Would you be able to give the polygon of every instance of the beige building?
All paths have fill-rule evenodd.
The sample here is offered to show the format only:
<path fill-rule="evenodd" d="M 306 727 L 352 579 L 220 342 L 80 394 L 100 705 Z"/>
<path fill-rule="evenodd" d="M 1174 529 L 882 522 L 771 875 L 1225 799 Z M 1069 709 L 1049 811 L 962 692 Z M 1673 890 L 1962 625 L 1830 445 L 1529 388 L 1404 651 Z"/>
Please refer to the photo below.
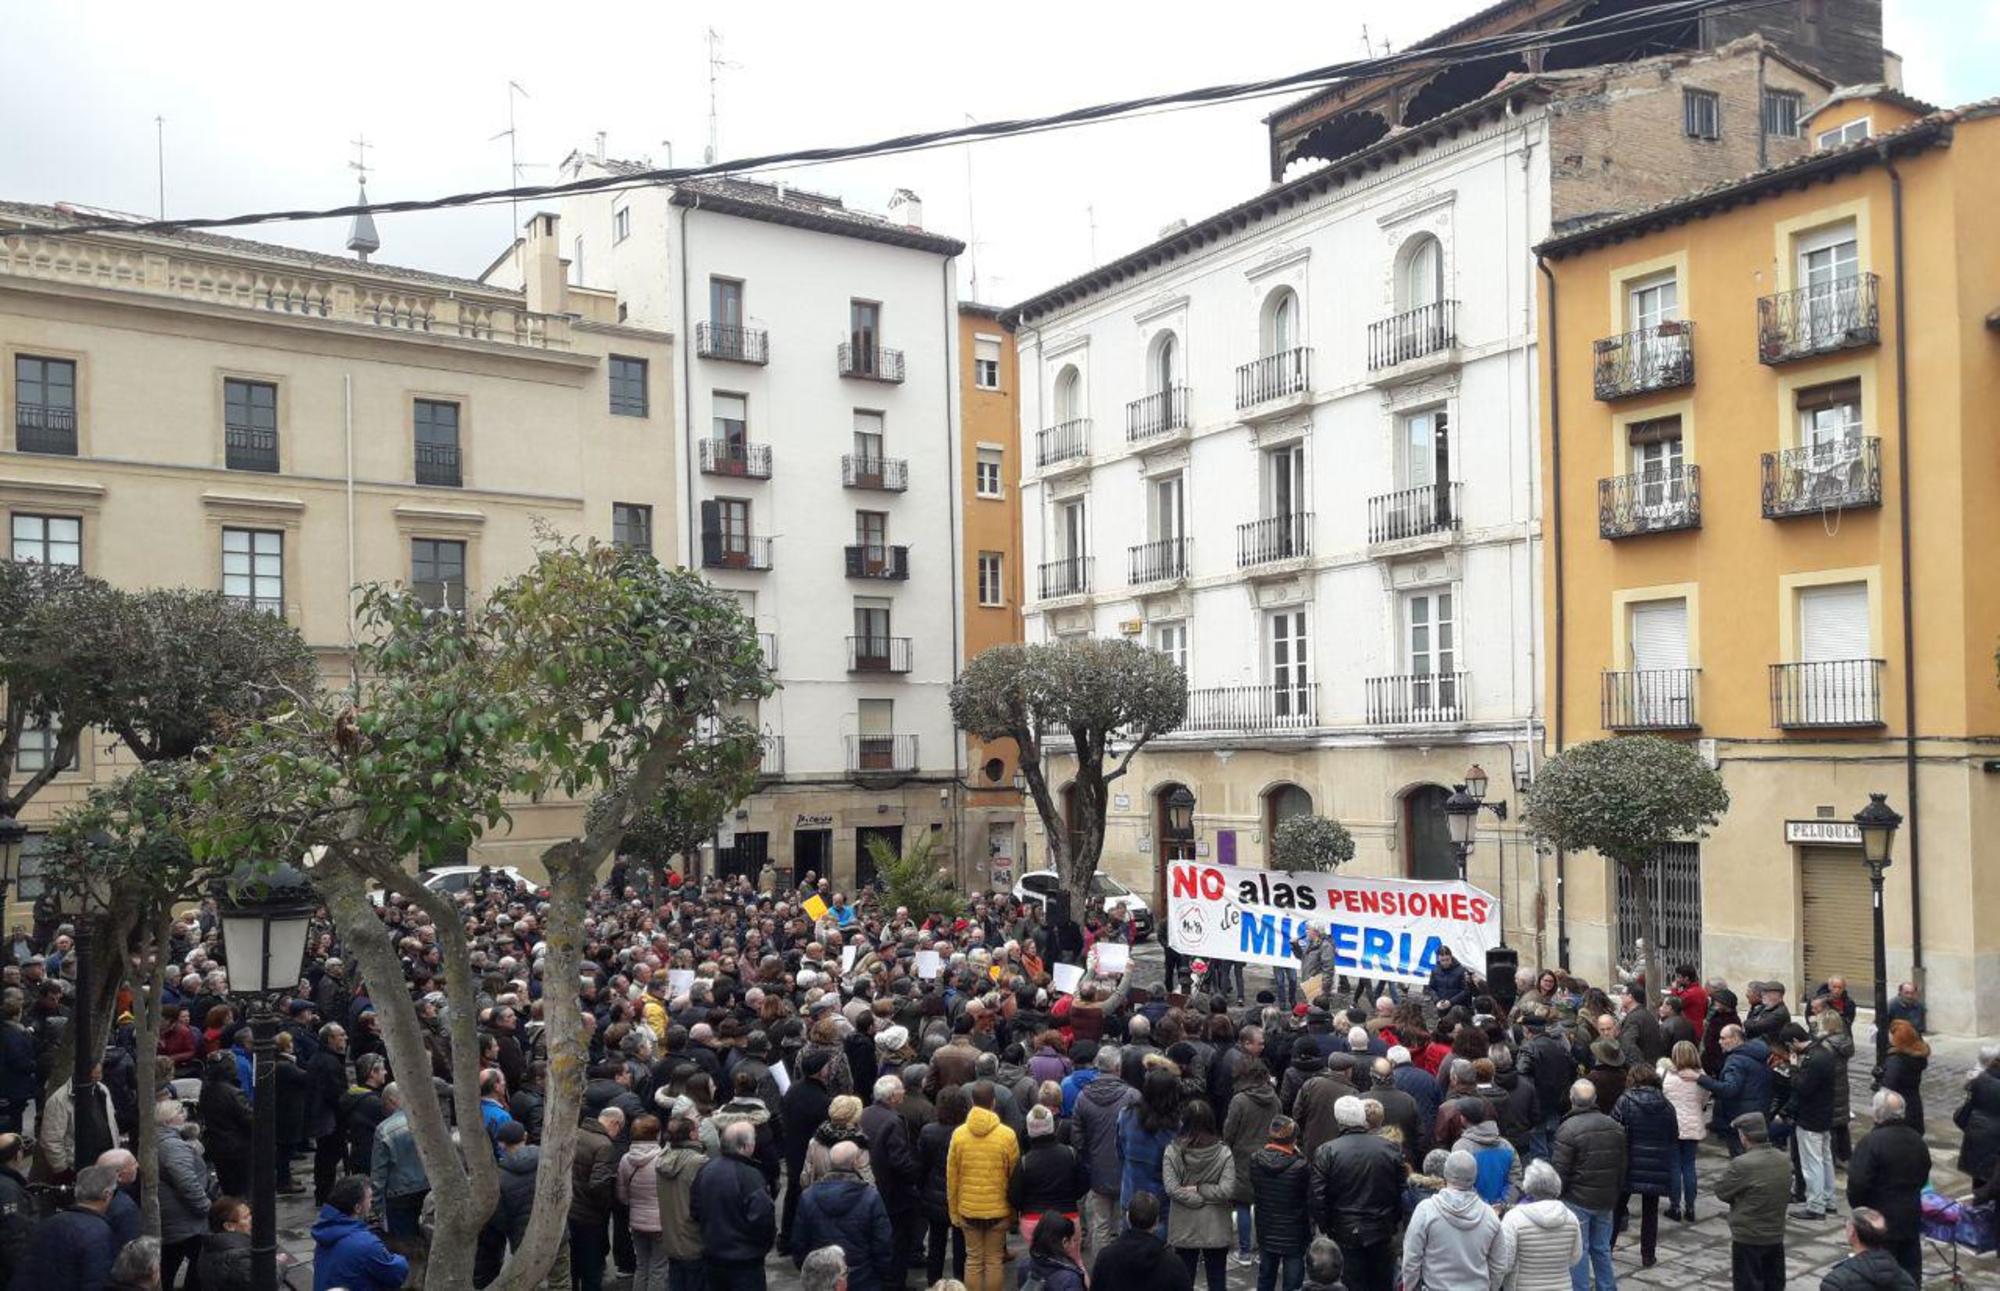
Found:
<path fill-rule="evenodd" d="M 117 585 L 210 587 L 287 617 L 336 676 L 354 640 L 353 586 L 399 580 L 452 605 L 471 601 L 529 561 L 537 527 L 659 547 L 671 562 L 678 519 L 672 335 L 620 324 L 614 296 L 567 285 L 555 216 L 537 215 L 513 253 L 524 258 L 526 289 L 512 292 L 463 279 L 209 234 L 52 233 L 76 218 L 65 208 L 0 202 L 0 495 L 13 558 L 73 562 Z M 518 805 L 513 832 L 474 848 L 476 859 L 532 866 L 546 841 L 571 833 L 578 810 L 566 802 Z M 130 762 L 110 739 L 93 740 L 22 816 L 32 830 Z M 18 774 L 30 774 L 49 743 L 27 740 Z"/>

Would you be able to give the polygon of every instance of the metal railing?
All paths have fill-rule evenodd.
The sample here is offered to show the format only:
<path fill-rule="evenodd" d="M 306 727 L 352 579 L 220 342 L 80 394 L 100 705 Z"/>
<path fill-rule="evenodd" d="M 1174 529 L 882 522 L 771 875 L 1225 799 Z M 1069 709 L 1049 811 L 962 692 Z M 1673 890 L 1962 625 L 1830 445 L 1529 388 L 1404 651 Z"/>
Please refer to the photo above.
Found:
<path fill-rule="evenodd" d="M 1605 671 L 1601 678 L 1601 726 L 1612 731 L 1655 730 L 1689 730 L 1699 728 L 1697 708 L 1698 668 Z"/>
<path fill-rule="evenodd" d="M 1387 317 L 1370 324 L 1368 334 L 1368 367 L 1373 371 L 1451 349 L 1457 345 L 1455 300 L 1441 300 Z"/>
<path fill-rule="evenodd" d="M 1091 424 L 1090 418 L 1076 418 L 1036 432 L 1037 466 L 1047 467 L 1064 462 L 1083 459 L 1088 456 Z"/>
<path fill-rule="evenodd" d="M 768 334 L 766 330 L 738 325 L 701 322 L 696 324 L 696 346 L 698 355 L 703 358 L 731 361 L 762 365 L 768 363 Z"/>
<path fill-rule="evenodd" d="M 1189 570 L 1190 539 L 1182 536 L 1133 545 L 1128 548 L 1128 581 L 1134 585 L 1186 578 Z"/>
<path fill-rule="evenodd" d="M 890 581 L 906 581 L 909 577 L 908 546 L 853 544 L 845 548 L 846 577 Z"/>
<path fill-rule="evenodd" d="M 1882 499 L 1881 443 L 1878 437 L 1854 436 L 1762 454 L 1762 515 L 1772 519 L 1819 513 L 1832 508 L 1881 506 Z"/>
<path fill-rule="evenodd" d="M 460 450 L 457 444 L 427 443 L 419 442 L 414 445 L 414 478 L 416 484 L 447 487 L 462 487 Z"/>
<path fill-rule="evenodd" d="M 273 473 L 279 470 L 277 430 L 230 426 L 225 428 L 225 465 L 227 469 Z"/>
<path fill-rule="evenodd" d="M 1595 341 L 1593 379 L 1596 399 L 1610 400 L 1636 394 L 1687 386 L 1694 381 L 1693 322 L 1671 320 Z"/>
<path fill-rule="evenodd" d="M 757 771 L 758 776 L 764 778 L 777 778 L 784 774 L 785 759 L 784 748 L 784 737 L 780 735 L 766 734 L 761 737 L 762 751 Z"/>
<path fill-rule="evenodd" d="M 707 531 L 702 534 L 702 563 L 705 568 L 731 569 L 765 571 L 772 567 L 772 538 Z"/>
<path fill-rule="evenodd" d="M 1296 512 L 1239 524 L 1237 528 L 1237 562 L 1240 568 L 1310 556 L 1313 516 L 1312 512 Z"/>
<path fill-rule="evenodd" d="M 845 487 L 897 492 L 907 491 L 908 486 L 908 464 L 906 460 L 844 453 L 842 457 L 842 480 Z"/>
<path fill-rule="evenodd" d="M 16 407 L 16 450 L 20 452 L 75 456 L 78 452 L 76 409 L 20 402 Z"/>
<path fill-rule="evenodd" d="M 904 381 L 904 354 L 901 350 L 878 346 L 858 345 L 852 342 L 842 342 L 838 352 L 840 376 L 896 383 Z"/>
<path fill-rule="evenodd" d="M 1368 534 L 1370 543 L 1382 543 L 1433 534 L 1457 531 L 1461 526 L 1461 484 L 1456 481 L 1405 489 L 1370 498 L 1368 504 Z"/>
<path fill-rule="evenodd" d="M 1296 347 L 1262 357 L 1239 366 L 1236 372 L 1236 408 L 1240 410 L 1252 408 L 1261 403 L 1305 392 L 1311 388 L 1312 348 Z"/>
<path fill-rule="evenodd" d="M 1191 397 L 1190 386 L 1177 384 L 1131 401 L 1126 405 L 1128 442 L 1139 442 L 1191 427 L 1190 411 Z"/>
<path fill-rule="evenodd" d="M 1067 557 L 1039 565 L 1039 587 L 1042 600 L 1088 593 L 1092 588 L 1094 557 Z"/>
<path fill-rule="evenodd" d="M 1465 720 L 1467 672 L 1457 671 L 1445 673 L 1404 674 L 1367 678 L 1365 685 L 1365 718 L 1369 725 L 1411 725 L 1461 722 Z"/>
<path fill-rule="evenodd" d="M 1884 723 L 1881 679 L 1885 661 L 1866 658 L 1772 664 L 1770 668 L 1772 723 L 1777 728 L 1852 727 L 1880 726 Z"/>
<path fill-rule="evenodd" d="M 1880 342 L 1878 275 L 1868 273 L 1761 297 L 1758 301 L 1758 359 L 1768 365 Z"/>
<path fill-rule="evenodd" d="M 845 736 L 847 769 L 850 773 L 863 772 L 915 772 L 918 768 L 918 737 L 914 734 Z"/>
<path fill-rule="evenodd" d="M 853 672 L 904 674 L 910 672 L 912 665 L 912 639 L 905 637 L 849 636 L 847 640 L 848 650 L 848 671 Z"/>
<path fill-rule="evenodd" d="M 710 436 L 699 441 L 699 468 L 702 473 L 756 479 L 770 479 L 772 472 L 772 459 L 770 445 L 746 441 L 735 441 Z"/>
<path fill-rule="evenodd" d="M 1190 689 L 1187 694 L 1186 717 L 1179 729 L 1194 732 L 1231 731 L 1265 731 L 1309 728 L 1318 726 L 1318 683 L 1303 682 L 1282 684 L 1246 685 Z"/>
<path fill-rule="evenodd" d="M 1600 479 L 1598 494 L 1600 537 L 1612 539 L 1662 532 L 1700 528 L 1702 521 L 1699 466 L 1683 465 L 1660 471 L 1651 471 Z"/>

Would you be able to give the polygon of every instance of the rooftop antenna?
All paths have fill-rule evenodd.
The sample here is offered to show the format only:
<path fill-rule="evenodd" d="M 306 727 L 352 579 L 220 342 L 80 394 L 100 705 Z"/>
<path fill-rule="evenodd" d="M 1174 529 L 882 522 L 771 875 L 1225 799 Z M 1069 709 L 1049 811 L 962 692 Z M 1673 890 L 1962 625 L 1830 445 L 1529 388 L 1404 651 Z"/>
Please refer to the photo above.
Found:
<path fill-rule="evenodd" d="M 365 210 L 354 216 L 350 224 L 347 248 L 356 254 L 361 263 L 367 263 L 370 254 L 380 249 L 381 242 L 371 215 Z M 365 186 L 366 176 L 370 168 L 366 161 L 366 150 L 371 146 L 362 134 L 352 141 L 356 151 L 355 159 L 348 163 L 348 167 L 357 173 L 359 185 L 359 204 L 366 205 L 367 197 Z"/>
<path fill-rule="evenodd" d="M 532 97 L 517 80 L 509 79 L 507 83 L 507 128 L 488 139 L 493 142 L 506 137 L 509 148 L 509 188 L 520 187 L 525 167 L 518 159 L 518 137 L 515 114 L 516 95 L 523 98 Z M 510 216 L 513 232 L 518 234 L 520 225 L 518 214 L 518 197 L 510 200 Z"/>
<path fill-rule="evenodd" d="M 1086 205 L 1086 214 L 1088 223 L 1090 264 L 1094 266 L 1098 263 L 1097 250 L 1097 228 L 1094 210 L 1094 205 Z"/>
<path fill-rule="evenodd" d="M 972 147 L 969 139 L 964 146 L 966 169 L 966 186 L 968 229 L 967 246 L 969 279 L 968 286 L 968 298 L 975 301 L 980 299 L 978 290 L 977 247 Z M 963 119 L 969 124 L 977 124 L 976 118 L 966 112 Z"/>
<path fill-rule="evenodd" d="M 719 157 L 717 92 L 719 73 L 724 70 L 741 68 L 740 64 L 727 61 L 721 57 L 722 36 L 712 27 L 705 30 L 708 50 L 708 85 L 709 95 L 708 140 L 704 155 L 704 165 L 712 165 Z"/>
<path fill-rule="evenodd" d="M 156 167 L 158 202 L 158 218 L 165 220 L 164 175 L 164 117 L 156 114 Z"/>

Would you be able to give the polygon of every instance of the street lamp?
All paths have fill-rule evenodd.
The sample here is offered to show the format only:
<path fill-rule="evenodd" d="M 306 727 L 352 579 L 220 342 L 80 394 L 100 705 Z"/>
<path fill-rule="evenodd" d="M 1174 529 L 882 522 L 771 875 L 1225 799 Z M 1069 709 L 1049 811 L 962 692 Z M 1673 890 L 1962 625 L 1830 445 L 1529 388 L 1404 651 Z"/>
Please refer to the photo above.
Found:
<path fill-rule="evenodd" d="M 78 874 L 68 878 L 54 891 L 56 915 L 73 928 L 71 953 L 74 963 L 74 998 L 68 1026 L 72 1034 L 72 1159 L 77 1162 L 94 1161 L 98 1151 L 113 1145 L 111 1127 L 97 1124 L 102 1117 L 101 1102 L 87 1095 L 91 1071 L 101 1059 L 101 1051 L 92 1053 L 94 985 L 91 979 L 94 925 L 109 908 L 111 893 L 101 867 L 86 863 Z M 110 838 L 99 831 L 86 841 L 92 849 L 109 845 Z"/>
<path fill-rule="evenodd" d="M 1460 880 L 1465 881 L 1467 874 L 1469 853 L 1473 850 L 1480 802 L 1469 793 L 1467 784 L 1455 785 L 1453 792 L 1442 805 L 1452 843 L 1456 852 Z"/>
<path fill-rule="evenodd" d="M 1886 1060 L 1888 1040 L 1888 1011 L 1889 989 L 1887 978 L 1883 893 L 1885 872 L 1890 865 L 1894 838 L 1902 820 L 1902 816 L 1887 805 L 1885 793 L 1871 793 L 1868 805 L 1852 816 L 1860 835 L 1863 859 L 1868 868 L 1872 888 L 1875 992 L 1875 1034 L 1878 1070 Z"/>
<path fill-rule="evenodd" d="M 14 888 L 18 873 L 20 859 L 27 835 L 27 829 L 11 814 L 0 814 L 0 914 L 4 914 L 8 893 Z"/>
<path fill-rule="evenodd" d="M 1481 767 L 1476 764 L 1467 769 L 1465 780 L 1465 791 L 1477 803 L 1484 804 L 1488 783 L 1488 777 Z"/>
<path fill-rule="evenodd" d="M 275 1039 L 279 1023 L 273 997 L 296 988 L 316 902 L 304 873 L 288 863 L 268 868 L 243 867 L 217 893 L 226 967 L 232 994 L 248 1013 L 252 1036 L 253 1071 L 252 1216 L 252 1284 L 256 1291 L 275 1291 L 277 1284 L 276 1241 L 276 1114 Z"/>
<path fill-rule="evenodd" d="M 1173 837 L 1180 840 L 1192 839 L 1194 833 L 1193 814 L 1196 803 L 1195 795 L 1184 785 L 1179 785 L 1167 796 L 1166 803 L 1169 829 Z"/>

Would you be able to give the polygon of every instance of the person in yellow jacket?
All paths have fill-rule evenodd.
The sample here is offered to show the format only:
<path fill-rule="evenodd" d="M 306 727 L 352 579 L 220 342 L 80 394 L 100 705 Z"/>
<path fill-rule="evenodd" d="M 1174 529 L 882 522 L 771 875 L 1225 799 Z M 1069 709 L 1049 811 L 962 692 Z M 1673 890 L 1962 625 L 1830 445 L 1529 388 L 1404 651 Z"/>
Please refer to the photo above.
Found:
<path fill-rule="evenodd" d="M 963 1231 L 966 1251 L 965 1280 L 969 1291 L 1003 1291 L 1006 1269 L 1006 1239 L 1014 1215 L 1008 1201 L 1008 1185 L 1020 1155 L 1020 1141 L 994 1110 L 996 1091 L 991 1081 L 978 1081 L 970 1087 L 973 1106 L 965 1122 L 952 1133 L 947 1157 L 947 1204 L 950 1223 Z"/>

